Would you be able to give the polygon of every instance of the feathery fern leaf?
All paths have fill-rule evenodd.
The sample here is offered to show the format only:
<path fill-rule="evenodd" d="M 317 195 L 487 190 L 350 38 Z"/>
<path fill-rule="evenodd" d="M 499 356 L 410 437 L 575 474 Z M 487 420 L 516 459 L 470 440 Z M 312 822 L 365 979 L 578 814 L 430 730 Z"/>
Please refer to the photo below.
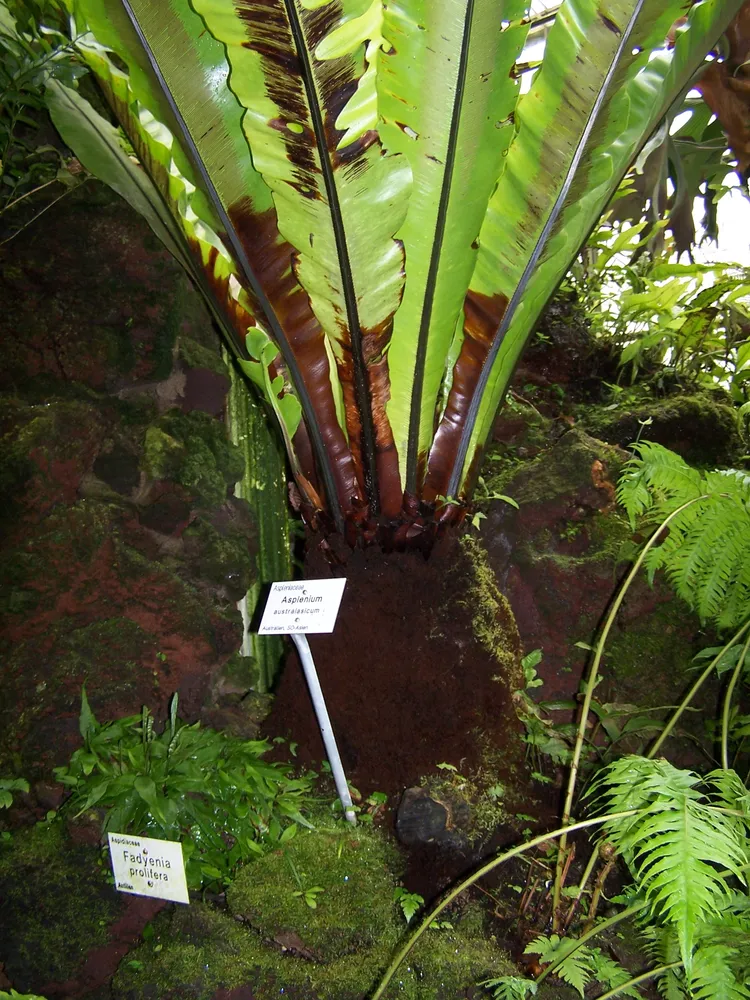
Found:
<path fill-rule="evenodd" d="M 622 986 L 632 978 L 630 973 L 617 962 L 604 953 L 600 948 L 579 945 L 576 940 L 552 934 L 548 937 L 539 936 L 527 946 L 524 953 L 538 953 L 542 963 L 555 965 L 554 974 L 569 984 L 583 997 L 586 986 L 593 979 L 608 990 Z M 622 990 L 622 995 L 641 1000 L 641 993 L 632 986 Z"/>
<path fill-rule="evenodd" d="M 666 761 L 627 756 L 608 766 L 596 780 L 594 787 L 606 811 L 617 812 L 635 808 L 643 811 L 628 820 L 606 823 L 605 832 L 625 858 L 638 885 L 648 899 L 653 917 L 676 926 L 682 960 L 689 975 L 695 941 L 696 928 L 721 906 L 731 892 L 727 877 L 730 873 L 745 883 L 743 868 L 748 862 L 747 842 L 734 818 L 715 808 L 696 787 L 701 779 L 690 771 L 677 769 Z"/>
<path fill-rule="evenodd" d="M 747 982 L 747 965 L 745 967 L 743 980 L 737 977 L 733 963 L 736 954 L 736 950 L 724 944 L 711 945 L 698 947 L 694 955 L 690 980 L 690 991 L 694 1000 L 750 1000 L 750 987 Z"/>
<path fill-rule="evenodd" d="M 533 940 L 525 949 L 525 954 L 534 953 L 539 954 L 540 962 L 546 964 L 556 963 L 555 974 L 574 988 L 583 997 L 585 987 L 591 977 L 591 970 L 586 947 L 581 947 L 576 950 L 577 941 L 551 933 L 549 937 L 542 935 Z"/>
<path fill-rule="evenodd" d="M 649 552 L 644 563 L 651 583 L 658 570 L 663 569 L 678 595 L 696 611 L 703 621 L 713 620 L 721 628 L 735 627 L 750 615 L 750 477 L 737 469 L 702 473 L 693 469 L 678 456 L 653 442 L 640 442 L 633 446 L 637 456 L 628 462 L 618 485 L 618 497 L 634 527 L 638 517 L 645 516 L 647 524 L 659 524 L 672 514 L 668 532 Z M 690 505 L 676 513 L 685 503 Z"/>
<path fill-rule="evenodd" d="M 607 991 L 624 986 L 632 977 L 631 973 L 616 961 L 607 955 L 599 948 L 587 949 L 592 978 L 605 987 Z M 630 997 L 634 1000 L 642 1000 L 642 995 L 635 986 L 629 986 L 621 990 L 621 995 Z"/>
<path fill-rule="evenodd" d="M 746 832 L 750 834 L 750 791 L 735 770 L 722 768 L 709 773 L 706 779 L 714 790 L 716 804 L 730 810 L 740 812 L 740 817 L 734 817 L 738 825 L 740 835 Z M 747 916 L 750 920 L 750 911 Z M 747 662 L 744 669 L 747 670 Z"/>
<path fill-rule="evenodd" d="M 529 979 L 513 976 L 505 976 L 484 981 L 478 984 L 488 989 L 496 1000 L 526 1000 L 527 996 L 537 994 L 537 983 Z"/>
<path fill-rule="evenodd" d="M 635 456 L 626 463 L 617 487 L 617 500 L 624 507 L 634 530 L 636 525 L 636 518 L 644 514 L 663 498 L 673 500 L 675 508 L 688 500 L 700 495 L 700 474 L 685 463 L 680 456 L 658 444 L 646 440 L 635 443 L 632 447 Z"/>

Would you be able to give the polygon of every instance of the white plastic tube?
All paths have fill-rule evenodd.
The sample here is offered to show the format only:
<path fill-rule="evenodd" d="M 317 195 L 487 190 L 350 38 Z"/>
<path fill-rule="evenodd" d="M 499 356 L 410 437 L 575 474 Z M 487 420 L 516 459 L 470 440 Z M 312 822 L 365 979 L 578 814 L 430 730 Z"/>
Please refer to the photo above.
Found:
<path fill-rule="evenodd" d="M 327 756 L 332 770 L 335 786 L 347 819 L 352 825 L 356 825 L 356 818 L 351 797 L 322 691 L 307 638 L 304 633 L 291 633 L 291 637 L 296 645 L 318 722 Z"/>

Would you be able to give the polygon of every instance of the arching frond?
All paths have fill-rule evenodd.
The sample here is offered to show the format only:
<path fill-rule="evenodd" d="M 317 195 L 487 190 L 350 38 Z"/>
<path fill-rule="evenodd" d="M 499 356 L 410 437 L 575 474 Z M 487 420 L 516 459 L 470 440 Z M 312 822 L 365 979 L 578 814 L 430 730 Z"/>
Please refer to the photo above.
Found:
<path fill-rule="evenodd" d="M 651 581 L 658 570 L 663 569 L 678 595 L 690 605 L 704 621 L 712 620 L 723 628 L 736 627 L 750 615 L 750 476 L 738 469 L 702 473 L 692 468 L 673 452 L 653 442 L 641 442 L 634 446 L 635 456 L 627 464 L 618 485 L 618 499 L 625 508 L 634 528 L 637 518 L 643 517 L 648 525 L 657 525 L 671 515 L 668 533 L 646 556 L 645 565 Z M 675 514 L 684 504 L 689 504 L 685 509 Z"/>
<path fill-rule="evenodd" d="M 597 778 L 593 790 L 605 811 L 645 810 L 635 817 L 606 824 L 606 834 L 626 859 L 640 891 L 644 892 L 654 918 L 675 927 L 686 972 L 690 975 L 697 930 L 726 900 L 732 892 L 728 879 L 730 874 L 745 883 L 743 867 L 748 864 L 747 840 L 734 820 L 712 805 L 708 797 L 698 789 L 701 779 L 694 773 L 676 768 L 667 761 L 627 756 L 608 766 Z"/>

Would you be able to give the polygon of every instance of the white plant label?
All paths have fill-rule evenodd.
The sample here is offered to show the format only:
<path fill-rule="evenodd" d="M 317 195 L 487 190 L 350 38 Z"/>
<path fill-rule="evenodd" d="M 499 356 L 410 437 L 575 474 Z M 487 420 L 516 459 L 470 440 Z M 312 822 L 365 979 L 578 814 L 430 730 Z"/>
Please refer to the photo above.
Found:
<path fill-rule="evenodd" d="M 124 892 L 169 900 L 174 902 L 189 903 L 181 843 L 128 835 L 108 833 L 111 862 L 117 890 Z"/>
<path fill-rule="evenodd" d="M 258 631 L 261 634 L 303 633 L 331 633 L 334 628 L 346 582 L 346 578 L 335 578 L 294 582 L 276 582 L 272 584 L 268 599 Z"/>

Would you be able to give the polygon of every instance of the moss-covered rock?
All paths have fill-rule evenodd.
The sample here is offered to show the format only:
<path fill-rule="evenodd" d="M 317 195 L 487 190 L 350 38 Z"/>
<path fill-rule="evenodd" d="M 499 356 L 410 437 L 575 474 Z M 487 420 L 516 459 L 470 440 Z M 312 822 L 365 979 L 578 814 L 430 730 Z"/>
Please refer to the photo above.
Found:
<path fill-rule="evenodd" d="M 244 987 L 255 1000 L 275 1000 L 280 996 L 301 1000 L 361 1000 L 372 992 L 382 975 L 405 927 L 392 919 L 380 927 L 376 943 L 322 965 L 302 957 L 292 949 L 264 940 L 256 931 L 201 903 L 157 918 L 154 937 L 121 963 L 112 988 L 112 1000 L 207 1000 Z M 385 995 L 386 1000 L 458 1000 L 485 995 L 475 985 L 483 979 L 512 973 L 513 966 L 486 931 L 481 913 L 470 906 L 461 917 L 454 919 L 454 928 L 428 932 L 399 969 Z M 349 914 L 350 923 L 355 924 L 364 916 L 360 910 Z"/>
<path fill-rule="evenodd" d="M 736 409 L 721 391 L 711 392 L 672 395 L 662 399 L 650 397 L 644 400 L 642 391 L 634 398 L 625 395 L 609 407 L 579 407 L 576 413 L 577 419 L 589 434 L 604 441 L 626 448 L 640 436 L 674 450 L 692 464 L 704 467 L 731 466 L 745 450 L 738 428 Z"/>
<path fill-rule="evenodd" d="M 105 421 L 97 407 L 88 402 L 65 399 L 51 399 L 43 403 L 29 404 L 13 398 L 4 400 L 0 414 L 0 424 L 7 428 L 0 435 L 0 459 L 3 469 L 0 491 L 6 496 L 6 502 L 21 501 L 27 510 L 33 508 L 37 517 L 44 514 L 58 503 L 71 503 L 75 501 L 82 477 L 92 464 L 105 431 Z"/>
<path fill-rule="evenodd" d="M 135 528 L 120 505 L 89 500 L 55 508 L 30 537 L 3 551 L 0 563 L 5 628 L 0 650 L 8 669 L 0 698 L 0 755 L 15 761 L 32 777 L 42 777 L 44 768 L 63 761 L 77 743 L 77 719 L 81 685 L 86 681 L 93 707 L 104 716 L 134 712 L 147 703 L 158 715 L 174 691 L 184 684 L 192 696 L 183 699 L 184 711 L 196 711 L 208 690 L 211 672 L 240 644 L 242 619 L 225 597 L 210 599 L 164 560 L 157 561 L 133 546 Z"/>
<path fill-rule="evenodd" d="M 20 992 L 41 992 L 46 983 L 63 982 L 72 977 L 91 948 L 104 944 L 107 939 L 107 926 L 120 914 L 122 903 L 108 882 L 97 849 L 73 845 L 67 838 L 59 820 L 15 833 L 11 841 L 0 845 L 0 956 L 7 974 Z"/>
<path fill-rule="evenodd" d="M 186 413 L 173 408 L 146 430 L 144 453 L 144 469 L 149 478 L 163 480 L 174 480 L 191 492 L 197 501 L 209 506 L 223 503 L 229 490 L 243 476 L 244 464 L 241 451 L 229 441 L 224 425 L 206 413 L 195 411 Z"/>
<path fill-rule="evenodd" d="M 540 648 L 544 656 L 537 670 L 544 683 L 541 698 L 569 702 L 575 697 L 589 654 L 584 644 L 591 645 L 636 546 L 630 524 L 616 503 L 615 485 L 627 456 L 619 447 L 597 440 L 576 425 L 535 459 L 505 467 L 493 477 L 493 463 L 487 463 L 485 474 L 490 490 L 510 495 L 519 503 L 518 511 L 498 500 L 488 503 L 480 537 L 486 545 L 491 570 L 507 594 L 527 650 Z M 660 580 L 652 590 L 643 575 L 631 589 L 610 633 L 602 668 L 603 682 L 595 694 L 599 703 L 653 709 L 677 703 L 685 685 L 685 668 L 704 640 L 698 621 Z M 645 726 L 631 742 L 617 745 L 635 751 L 641 749 L 649 734 Z M 648 716 L 657 723 L 667 711 Z M 557 715 L 555 722 L 568 722 L 567 716 Z"/>
<path fill-rule="evenodd" d="M 228 379 L 229 375 L 227 366 L 220 355 L 213 346 L 208 347 L 191 337 L 181 336 L 178 345 L 178 357 L 186 365 L 191 368 L 201 368 L 211 371 Z"/>
<path fill-rule="evenodd" d="M 251 587 L 256 576 L 255 557 L 251 546 L 255 535 L 249 511 L 243 501 L 233 501 L 238 514 L 236 519 L 215 517 L 212 521 L 203 517 L 196 518 L 183 533 L 186 554 L 196 575 L 212 583 L 225 588 L 235 601 L 241 599 Z M 247 514 L 245 518 L 239 518 L 239 511 Z"/>
<path fill-rule="evenodd" d="M 508 494 L 520 505 L 547 503 L 563 497 L 577 496 L 580 502 L 590 498 L 592 509 L 598 509 L 611 503 L 614 498 L 614 483 L 628 456 L 621 450 L 596 439 L 582 429 L 575 427 L 568 431 L 535 459 L 486 477 L 487 492 Z M 591 489 L 604 491 L 591 494 Z"/>
<path fill-rule="evenodd" d="M 45 225 L 27 227 L 12 241 L 13 266 L 4 265 L 0 271 L 0 293 L 4 306 L 0 319 L 0 336 L 4 349 L 0 386 L 26 386 L 40 375 L 48 374 L 60 381 L 85 384 L 99 390 L 111 390 L 166 377 L 172 366 L 172 355 L 177 333 L 200 336 L 199 329 L 212 327 L 209 313 L 184 271 L 153 234 L 143 219 L 105 185 L 93 179 L 70 193 L 45 215 Z"/>
<path fill-rule="evenodd" d="M 297 943 L 296 950 L 317 961 L 328 961 L 373 945 L 393 917 L 393 893 L 396 883 L 397 856 L 378 832 L 361 829 L 354 832 L 309 831 L 299 834 L 284 849 L 270 853 L 242 870 L 228 892 L 228 903 L 233 913 L 250 923 L 263 936 L 287 947 L 292 939 Z"/>

